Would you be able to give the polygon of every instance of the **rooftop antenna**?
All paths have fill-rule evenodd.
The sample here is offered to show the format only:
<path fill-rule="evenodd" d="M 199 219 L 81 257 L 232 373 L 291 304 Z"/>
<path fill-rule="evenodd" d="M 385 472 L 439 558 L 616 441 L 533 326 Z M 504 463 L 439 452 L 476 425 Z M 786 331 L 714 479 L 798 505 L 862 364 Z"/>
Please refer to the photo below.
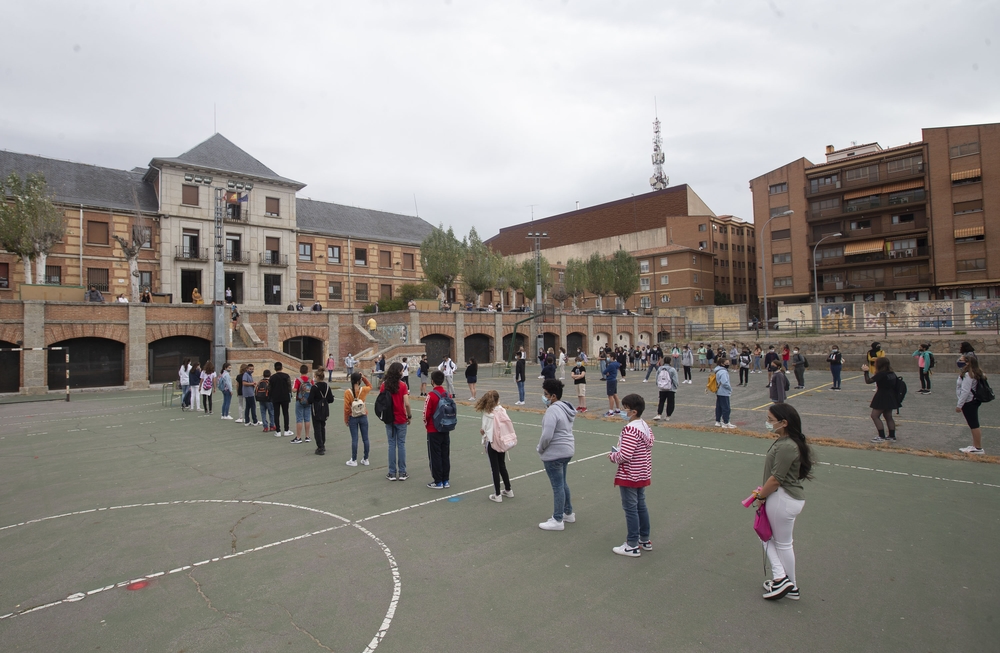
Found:
<path fill-rule="evenodd" d="M 216 103 L 213 103 L 213 133 L 218 133 L 217 128 L 217 107 Z"/>
<path fill-rule="evenodd" d="M 650 178 L 649 183 L 653 190 L 661 190 L 666 188 L 669 183 L 669 177 L 665 175 L 662 165 L 665 161 L 665 157 L 662 148 L 662 140 L 660 132 L 660 122 L 658 119 L 658 113 L 655 96 L 654 99 L 654 132 L 652 161 L 654 169 L 653 175 Z"/>
<path fill-rule="evenodd" d="M 416 217 L 419 217 L 419 211 L 417 207 L 417 203 L 415 193 L 413 195 L 415 210 Z"/>

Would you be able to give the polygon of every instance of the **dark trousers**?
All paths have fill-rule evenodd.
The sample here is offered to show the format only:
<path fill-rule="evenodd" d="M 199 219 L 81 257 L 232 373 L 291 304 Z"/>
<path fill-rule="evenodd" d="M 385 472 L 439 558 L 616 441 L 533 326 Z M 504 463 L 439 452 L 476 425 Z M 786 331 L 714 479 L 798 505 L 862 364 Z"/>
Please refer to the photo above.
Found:
<path fill-rule="evenodd" d="M 657 415 L 663 415 L 664 404 L 666 401 L 666 416 L 670 417 L 674 411 L 675 403 L 675 391 L 661 390 L 659 392 L 659 397 Z"/>
<path fill-rule="evenodd" d="M 202 395 L 202 402 L 205 413 L 212 413 L 212 394 L 207 395 Z"/>
<path fill-rule="evenodd" d="M 692 380 L 691 373 L 691 366 L 683 366 L 684 374 L 684 380 Z"/>
<path fill-rule="evenodd" d="M 841 381 L 842 365 L 831 364 L 830 367 L 833 383 L 832 388 L 841 388 Z"/>
<path fill-rule="evenodd" d="M 244 424 L 255 424 L 259 421 L 256 408 L 257 404 L 255 397 L 251 396 L 247 397 L 244 397 Z"/>
<path fill-rule="evenodd" d="M 506 454 L 497 452 L 487 443 L 486 449 L 491 467 L 494 487 L 494 495 L 500 495 L 501 488 L 500 483 L 502 477 L 504 490 L 511 491 L 511 486 L 509 477 L 505 462 Z"/>
<path fill-rule="evenodd" d="M 800 366 L 796 365 L 793 370 L 798 386 L 804 387 L 804 366 Z"/>
<path fill-rule="evenodd" d="M 289 403 L 287 400 L 282 402 L 273 402 L 274 412 L 274 422 L 278 427 L 278 432 L 288 431 L 290 430 L 289 421 Z M 281 428 L 281 417 L 284 416 L 284 429 Z"/>
<path fill-rule="evenodd" d="M 921 385 L 921 389 L 931 390 L 931 383 L 930 372 L 922 369 L 918 371 L 919 373 Z"/>
<path fill-rule="evenodd" d="M 442 482 L 450 480 L 450 435 L 446 433 L 428 432 L 427 437 L 429 458 L 431 471 L 434 482 Z"/>
<path fill-rule="evenodd" d="M 739 379 L 741 384 L 748 384 L 749 378 L 749 368 L 740 367 L 739 372 Z"/>
<path fill-rule="evenodd" d="M 312 423 L 313 421 L 313 435 L 317 451 L 325 451 L 326 433 L 326 420 L 320 420 L 313 416 Z"/>

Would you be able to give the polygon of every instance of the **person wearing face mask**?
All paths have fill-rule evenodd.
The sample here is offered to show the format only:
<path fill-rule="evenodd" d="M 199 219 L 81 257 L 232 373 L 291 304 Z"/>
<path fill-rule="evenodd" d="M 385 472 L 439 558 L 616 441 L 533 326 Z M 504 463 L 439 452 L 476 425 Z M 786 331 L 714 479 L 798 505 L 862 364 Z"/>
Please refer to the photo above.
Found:
<path fill-rule="evenodd" d="M 812 478 L 811 471 L 813 464 L 811 452 L 801 428 L 801 418 L 795 409 L 788 404 L 776 404 L 769 408 L 764 427 L 778 436 L 766 454 L 763 485 L 752 494 L 760 502 L 764 504 L 772 532 L 772 538 L 763 544 L 772 572 L 772 579 L 765 581 L 763 598 L 770 600 L 785 598 L 798 600 L 800 595 L 796 580 L 795 557 L 793 547 L 793 531 L 795 520 L 804 507 L 804 495 L 803 480 Z"/>
<path fill-rule="evenodd" d="M 655 439 L 649 426 L 641 417 L 645 407 L 644 399 L 639 394 L 628 394 L 622 400 L 628 422 L 622 430 L 617 444 L 608 455 L 609 460 L 619 466 L 613 484 L 619 487 L 623 509 L 626 517 L 627 537 L 623 544 L 612 549 L 614 553 L 628 557 L 640 557 L 642 550 L 652 551 L 652 544 L 650 538 L 650 521 L 645 499 L 645 489 L 651 482 L 651 448 Z M 669 369 L 673 367 L 663 365 Z"/>
<path fill-rule="evenodd" d="M 771 362 L 769 370 L 771 377 L 771 382 L 769 385 L 769 397 L 776 405 L 785 402 L 790 385 L 786 373 L 783 368 L 780 360 L 776 359 Z"/>
<path fill-rule="evenodd" d="M 831 349 L 831 351 L 826 360 L 829 366 L 833 381 L 831 389 L 835 391 L 841 391 L 841 376 L 843 359 L 838 346 L 834 345 Z"/>
<path fill-rule="evenodd" d="M 780 358 L 775 349 L 774 345 L 770 345 L 764 359 L 764 366 L 768 374 L 768 387 L 770 387 L 773 375 L 774 368 L 771 364 L 776 360 L 778 360 L 780 366 Z"/>
<path fill-rule="evenodd" d="M 965 361 L 964 363 L 963 357 L 967 354 L 974 356 L 976 356 L 975 350 L 969 342 L 963 341 L 960 345 L 960 355 L 957 361 L 957 365 L 960 370 L 965 366 Z"/>
<path fill-rule="evenodd" d="M 538 524 L 540 529 L 554 531 L 563 531 L 566 523 L 573 523 L 576 519 L 572 506 L 570 490 L 566 481 L 568 465 L 575 452 L 575 441 L 573 431 L 573 424 L 576 412 L 572 405 L 561 400 L 564 386 L 558 379 L 546 379 L 543 383 L 543 402 L 547 408 L 542 420 L 542 433 L 535 451 L 539 454 L 553 490 L 554 507 L 552 516 L 546 521 Z"/>
<path fill-rule="evenodd" d="M 800 351 L 799 347 L 797 346 L 793 348 L 790 360 L 797 383 L 796 389 L 805 389 L 804 376 L 805 370 L 808 365 L 808 362 L 806 358 Z"/>

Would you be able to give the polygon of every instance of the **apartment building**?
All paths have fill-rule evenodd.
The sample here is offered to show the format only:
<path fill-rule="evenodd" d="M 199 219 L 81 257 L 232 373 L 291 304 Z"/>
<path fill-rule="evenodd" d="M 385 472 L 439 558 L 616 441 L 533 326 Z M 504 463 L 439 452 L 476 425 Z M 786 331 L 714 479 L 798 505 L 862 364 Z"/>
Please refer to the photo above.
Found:
<path fill-rule="evenodd" d="M 814 269 L 821 302 L 913 300 L 996 297 L 1000 274 L 1000 258 L 991 258 L 985 249 L 989 231 L 985 213 L 997 210 L 998 125 L 924 129 L 921 141 L 885 149 L 875 142 L 838 149 L 828 145 L 825 164 L 814 164 L 803 157 L 750 181 L 755 223 L 762 232 L 767 279 L 761 278 L 760 291 L 767 282 L 769 301 L 793 303 L 814 301 Z"/>

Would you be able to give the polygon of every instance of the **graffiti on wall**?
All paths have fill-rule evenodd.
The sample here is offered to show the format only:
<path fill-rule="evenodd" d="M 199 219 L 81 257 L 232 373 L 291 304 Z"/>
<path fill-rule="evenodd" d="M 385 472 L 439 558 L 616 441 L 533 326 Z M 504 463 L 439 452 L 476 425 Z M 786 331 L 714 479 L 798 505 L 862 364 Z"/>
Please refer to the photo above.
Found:
<path fill-rule="evenodd" d="M 853 311 L 854 307 L 853 304 L 823 304 L 821 307 L 821 328 L 825 330 L 845 330 L 853 328 Z"/>
<path fill-rule="evenodd" d="M 953 307 L 951 302 L 921 302 L 910 305 L 916 309 L 917 326 L 923 328 L 951 328 L 953 325 Z"/>
<path fill-rule="evenodd" d="M 989 328 L 996 325 L 1000 311 L 1000 300 L 978 300 L 969 302 L 970 320 L 971 326 L 978 328 Z"/>

